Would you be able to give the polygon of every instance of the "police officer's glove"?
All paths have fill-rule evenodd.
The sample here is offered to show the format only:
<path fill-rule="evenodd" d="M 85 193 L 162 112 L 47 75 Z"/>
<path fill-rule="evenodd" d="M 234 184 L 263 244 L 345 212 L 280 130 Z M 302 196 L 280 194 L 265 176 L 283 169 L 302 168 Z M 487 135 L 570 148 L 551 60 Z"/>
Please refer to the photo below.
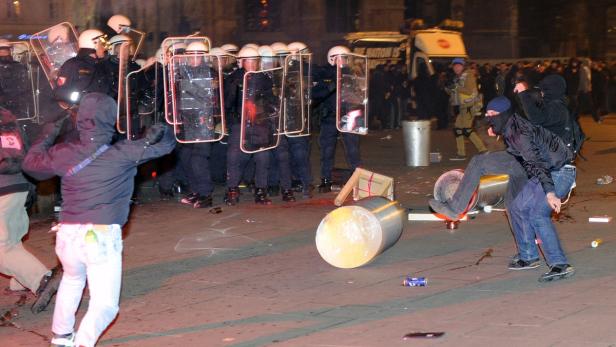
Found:
<path fill-rule="evenodd" d="M 147 146 L 152 145 L 157 143 L 163 138 L 166 128 L 165 124 L 160 123 L 159 124 L 155 124 L 150 127 L 147 131 L 145 136 L 145 140 Z"/>

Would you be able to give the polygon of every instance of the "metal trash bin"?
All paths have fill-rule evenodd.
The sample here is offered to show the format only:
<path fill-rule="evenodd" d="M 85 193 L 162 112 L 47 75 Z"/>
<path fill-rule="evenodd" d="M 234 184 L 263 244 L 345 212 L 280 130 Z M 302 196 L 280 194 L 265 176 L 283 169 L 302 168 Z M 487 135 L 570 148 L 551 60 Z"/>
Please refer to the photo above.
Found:
<path fill-rule="evenodd" d="M 421 166 L 429 166 L 430 138 L 431 122 L 428 120 L 423 120 L 419 121 L 402 121 L 405 151 L 406 166 L 416 167 Z"/>
<path fill-rule="evenodd" d="M 477 209 L 482 209 L 486 206 L 498 207 L 503 206 L 509 180 L 509 175 L 485 175 L 480 178 L 479 186 L 473 195 L 466 210 L 468 212 Z M 433 194 L 435 199 L 441 201 L 447 201 L 453 196 L 459 185 L 464 175 L 464 171 L 460 169 L 456 169 L 444 173 L 436 181 Z"/>
<path fill-rule="evenodd" d="M 374 196 L 357 201 L 354 205 L 340 207 L 329 213 L 321 222 L 317 230 L 315 240 L 318 252 L 324 260 L 333 266 L 340 268 L 356 268 L 368 263 L 397 242 L 400 237 L 404 225 L 405 211 L 397 202 L 378 196 Z"/>

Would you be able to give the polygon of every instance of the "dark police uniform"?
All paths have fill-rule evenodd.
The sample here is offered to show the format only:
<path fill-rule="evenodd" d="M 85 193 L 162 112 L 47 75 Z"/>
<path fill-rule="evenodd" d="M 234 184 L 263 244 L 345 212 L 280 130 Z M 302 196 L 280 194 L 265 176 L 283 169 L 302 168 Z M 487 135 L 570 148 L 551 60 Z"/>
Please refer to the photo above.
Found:
<path fill-rule="evenodd" d="M 253 157 L 256 165 L 255 176 L 255 202 L 261 204 L 268 204 L 272 202 L 266 196 L 267 179 L 270 155 L 267 151 L 258 152 L 253 154 L 247 154 L 241 151 L 240 146 L 241 116 L 243 104 L 243 79 L 246 72 L 242 67 L 233 72 L 225 81 L 225 104 L 227 119 L 230 126 L 230 133 L 228 142 L 227 163 L 227 186 L 228 190 L 224 201 L 231 206 L 239 202 L 239 191 L 238 186 L 249 157 Z M 254 131 L 246 135 L 251 137 L 251 142 L 257 146 L 261 143 L 265 144 L 271 140 L 268 136 L 273 136 L 274 132 L 271 127 L 271 123 L 253 127 Z M 257 75 L 260 80 L 257 82 L 258 90 L 265 93 L 272 90 L 272 80 L 262 75 Z M 275 97 L 272 92 L 270 97 Z"/>
<path fill-rule="evenodd" d="M 112 90 L 113 83 L 112 80 L 113 73 L 103 59 L 94 58 L 89 55 L 96 52 L 92 49 L 80 49 L 76 57 L 69 59 L 61 66 L 55 83 L 54 96 L 56 100 L 64 102 L 70 105 L 79 104 L 80 99 L 87 93 L 98 92 L 114 97 L 118 97 L 113 95 Z"/>
<path fill-rule="evenodd" d="M 312 95 L 316 105 L 322 104 L 324 108 L 325 112 L 321 121 L 319 140 L 321 155 L 321 184 L 318 189 L 322 192 L 327 192 L 331 191 L 331 177 L 334 164 L 337 139 L 339 133 L 336 126 L 336 66 L 327 65 L 321 68 L 316 68 L 313 79 L 316 83 L 312 91 Z M 355 170 L 361 163 L 359 148 L 359 135 L 350 133 L 342 133 L 342 138 L 344 143 L 345 157 L 352 170 Z"/>
<path fill-rule="evenodd" d="M 32 91 L 32 87 L 27 68 L 25 65 L 13 60 L 11 55 L 4 57 L 0 57 L 0 105 L 13 113 L 18 118 L 25 118 L 34 116 L 34 101 Z"/>

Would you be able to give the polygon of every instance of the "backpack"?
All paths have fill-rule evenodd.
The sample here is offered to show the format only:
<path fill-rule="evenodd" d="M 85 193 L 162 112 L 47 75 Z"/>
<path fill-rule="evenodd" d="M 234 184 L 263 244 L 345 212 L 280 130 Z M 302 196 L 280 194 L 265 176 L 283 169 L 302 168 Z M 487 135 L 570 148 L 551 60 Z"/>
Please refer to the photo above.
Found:
<path fill-rule="evenodd" d="M 587 160 L 580 154 L 584 141 L 586 140 L 586 136 L 579 123 L 577 117 L 569 112 L 569 121 L 566 129 L 570 134 L 570 141 L 568 141 L 567 146 L 573 151 L 574 158 L 579 155 L 582 159 Z"/>

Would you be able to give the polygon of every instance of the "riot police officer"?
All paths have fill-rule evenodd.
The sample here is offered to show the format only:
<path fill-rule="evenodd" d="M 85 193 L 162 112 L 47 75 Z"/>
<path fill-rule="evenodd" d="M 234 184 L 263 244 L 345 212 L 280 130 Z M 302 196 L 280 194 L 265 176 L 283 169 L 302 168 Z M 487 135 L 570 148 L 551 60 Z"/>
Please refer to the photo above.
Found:
<path fill-rule="evenodd" d="M 272 195 L 277 195 L 281 187 L 282 189 L 282 200 L 286 202 L 292 202 L 296 201 L 291 185 L 291 178 L 289 148 L 288 140 L 286 136 L 280 136 L 278 146 L 270 151 L 270 164 L 268 178 L 268 192 Z M 258 51 L 260 56 L 261 69 L 265 70 L 279 67 L 278 58 L 270 46 L 265 45 L 259 47 Z M 281 90 L 281 86 L 275 86 L 275 90 Z"/>
<path fill-rule="evenodd" d="M 100 31 L 96 29 L 87 29 L 79 37 L 79 50 L 77 56 L 66 61 L 61 67 L 55 82 L 54 96 L 57 100 L 70 105 L 74 105 L 78 104 L 82 96 L 91 92 L 98 92 L 113 96 L 112 89 L 111 71 L 103 59 L 105 57 L 104 34 Z"/>
<path fill-rule="evenodd" d="M 240 191 L 238 187 L 244 168 L 248 157 L 253 156 L 256 165 L 255 176 L 255 203 L 269 205 L 271 201 L 267 196 L 266 187 L 270 153 L 263 151 L 249 155 L 241 151 L 240 135 L 241 131 L 241 117 L 243 105 L 243 95 L 244 87 L 243 83 L 244 75 L 250 71 L 257 71 L 259 67 L 259 55 L 257 50 L 247 46 L 238 53 L 239 62 L 241 67 L 232 73 L 225 81 L 225 105 L 227 118 L 230 128 L 227 157 L 227 191 L 225 195 L 225 202 L 229 205 L 238 204 Z M 264 76 L 258 76 L 257 88 L 264 93 L 269 93 L 273 98 L 272 89 L 272 81 Z M 250 108 L 253 112 L 255 107 L 253 103 Z M 267 132 L 271 129 L 256 129 Z M 264 133 L 265 138 L 271 134 Z"/>
<path fill-rule="evenodd" d="M 210 63 L 205 60 L 203 54 L 207 53 L 207 46 L 202 42 L 192 42 L 186 47 L 185 55 L 196 55 L 182 62 L 183 65 L 177 68 L 175 81 L 179 95 L 176 95 L 176 110 L 179 114 L 177 121 L 182 124 L 179 137 L 187 141 L 214 138 L 215 126 L 212 110 L 219 108 L 220 98 L 218 75 Z M 179 151 L 179 163 L 184 169 L 192 192 L 181 199 L 181 203 L 191 205 L 196 208 L 212 207 L 212 199 L 211 195 L 214 189 L 210 171 L 211 142 L 205 142 L 201 143 L 183 143 Z"/>
<path fill-rule="evenodd" d="M 34 114 L 34 107 L 32 89 L 30 85 L 30 80 L 28 72 L 28 68 L 24 65 L 14 60 L 12 54 L 12 45 L 7 39 L 0 39 L 0 106 L 6 108 L 18 118 L 24 118 Z"/>
<path fill-rule="evenodd" d="M 328 61 L 330 65 L 324 67 L 315 73 L 315 80 L 316 84 L 312 92 L 313 97 L 317 104 L 322 104 L 325 110 L 325 114 L 321 120 L 321 125 L 319 139 L 321 155 L 321 184 L 318 186 L 319 192 L 330 192 L 332 183 L 332 172 L 334 163 L 338 132 L 336 124 L 336 66 L 339 65 L 343 68 L 349 69 L 343 66 L 344 62 L 340 57 L 341 54 L 351 53 L 349 49 L 343 46 L 334 46 L 328 52 Z M 341 134 L 344 145 L 345 157 L 352 170 L 355 170 L 361 163 L 359 148 L 359 135 L 345 132 Z"/>

